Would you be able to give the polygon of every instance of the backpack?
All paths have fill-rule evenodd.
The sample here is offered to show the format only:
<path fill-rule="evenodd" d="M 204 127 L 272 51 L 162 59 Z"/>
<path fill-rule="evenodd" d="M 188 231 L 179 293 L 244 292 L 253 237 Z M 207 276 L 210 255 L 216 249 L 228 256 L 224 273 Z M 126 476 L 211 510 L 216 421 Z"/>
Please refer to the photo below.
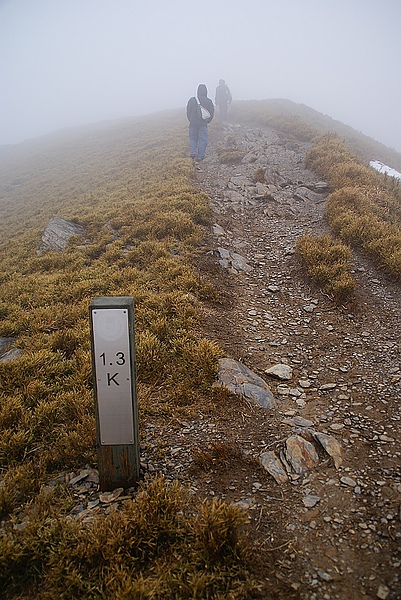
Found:
<path fill-rule="evenodd" d="M 207 121 L 211 116 L 210 112 L 200 104 L 197 97 L 195 97 L 195 99 L 197 103 L 197 114 L 198 118 L 202 121 Z"/>

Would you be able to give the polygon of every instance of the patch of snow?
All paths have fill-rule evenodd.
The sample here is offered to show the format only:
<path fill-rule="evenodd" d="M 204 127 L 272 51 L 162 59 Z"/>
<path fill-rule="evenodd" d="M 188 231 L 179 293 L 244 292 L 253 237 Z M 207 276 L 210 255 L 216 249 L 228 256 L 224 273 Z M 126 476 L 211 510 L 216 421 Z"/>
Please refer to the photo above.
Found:
<path fill-rule="evenodd" d="M 372 161 L 370 161 L 369 165 L 381 173 L 385 173 L 391 176 L 401 180 L 401 173 L 395 170 L 381 162 L 376 160 Z"/>

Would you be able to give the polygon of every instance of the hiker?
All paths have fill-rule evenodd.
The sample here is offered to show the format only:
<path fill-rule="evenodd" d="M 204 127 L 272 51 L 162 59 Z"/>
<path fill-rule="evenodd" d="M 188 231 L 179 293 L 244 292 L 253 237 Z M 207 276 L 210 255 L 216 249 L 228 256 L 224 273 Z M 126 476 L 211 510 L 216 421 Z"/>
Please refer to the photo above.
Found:
<path fill-rule="evenodd" d="M 219 83 L 216 89 L 215 99 L 215 103 L 218 107 L 219 113 L 219 118 L 223 121 L 227 121 L 227 114 L 228 106 L 232 101 L 232 96 L 230 91 L 224 80 L 220 78 Z"/>
<path fill-rule="evenodd" d="M 188 102 L 186 110 L 189 123 L 189 134 L 190 154 L 191 158 L 197 161 L 201 161 L 204 159 L 206 150 L 208 143 L 208 124 L 212 121 L 214 114 L 214 106 L 212 100 L 207 97 L 207 87 L 203 84 L 199 84 L 197 91 L 197 97 L 191 97 Z M 209 113 L 209 117 L 202 118 L 199 113 L 199 104 Z"/>

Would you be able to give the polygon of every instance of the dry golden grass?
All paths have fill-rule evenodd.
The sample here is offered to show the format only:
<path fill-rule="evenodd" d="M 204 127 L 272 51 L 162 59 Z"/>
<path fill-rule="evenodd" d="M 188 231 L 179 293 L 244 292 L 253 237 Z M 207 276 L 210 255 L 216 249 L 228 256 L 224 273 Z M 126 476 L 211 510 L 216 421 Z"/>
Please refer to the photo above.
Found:
<path fill-rule="evenodd" d="M 332 237 L 327 235 L 319 237 L 309 235 L 305 235 L 298 239 L 296 246 L 296 250 L 309 276 L 317 283 L 321 286 L 324 291 L 338 303 L 340 303 L 349 298 L 354 293 L 355 287 L 355 281 L 350 273 L 350 268 L 351 252 L 349 248 L 340 242 L 336 242 Z"/>
<path fill-rule="evenodd" d="M 309 152 L 306 161 L 308 166 L 313 169 L 321 176 L 326 178 L 333 192 L 328 198 L 326 213 L 333 230 L 344 242 L 361 249 L 372 257 L 378 265 L 385 268 L 387 272 L 399 279 L 401 275 L 401 186 L 396 180 L 382 175 L 362 163 L 343 142 L 333 135 L 326 135 L 319 138 Z"/>
<path fill-rule="evenodd" d="M 0 207 L 8 215 L 0 222 L 9 239 L 0 246 L 1 273 L 0 286 L 1 308 L 0 335 L 15 338 L 24 355 L 12 363 L 0 363 L 0 375 L 3 383 L 0 398 L 2 406 L 19 405 L 8 430 L 4 430 L 0 451 L 0 463 L 6 482 L 22 457 L 27 463 L 40 455 L 44 473 L 94 460 L 94 430 L 89 340 L 88 305 L 95 296 L 129 295 L 135 297 L 138 374 L 139 381 L 161 385 L 169 399 L 176 396 L 180 403 L 191 402 L 205 392 L 213 379 L 219 350 L 197 333 L 198 325 L 197 299 L 210 296 L 210 286 L 204 286 L 191 264 L 191 254 L 203 235 L 201 225 L 208 222 L 210 212 L 207 196 L 192 187 L 193 165 L 185 157 L 187 140 L 174 115 L 169 125 L 164 120 L 134 121 L 120 130 L 115 127 L 94 132 L 91 138 L 39 141 L 38 146 L 9 158 L 8 171 L 3 167 L 3 188 L 5 195 Z M 54 214 L 77 221 L 86 227 L 84 240 L 73 239 L 64 253 L 48 252 L 39 257 L 36 253 L 41 231 Z M 8 494 L 7 487 L 0 489 L 0 511 L 10 511 L 14 495 L 21 502 L 21 493 Z M 16 187 L 6 180 L 14 178 L 18 170 L 30 176 L 20 175 Z M 24 219 L 19 217 L 22 203 L 24 207 Z M 69 415 L 63 409 L 69 404 L 71 408 Z M 37 491 L 36 483 L 28 497 Z"/>
<path fill-rule="evenodd" d="M 142 487 L 134 501 L 125 503 L 123 509 L 97 519 L 90 525 L 85 526 L 59 516 L 60 511 L 71 506 L 71 500 L 62 488 L 43 494 L 41 505 L 30 511 L 30 520 L 23 531 L 0 538 L 0 585 L 4 599 L 34 597 L 39 600 L 62 599 L 94 599 L 109 598 L 127 600 L 135 598 L 154 599 L 176 598 L 180 599 L 227 598 L 238 599 L 248 597 L 258 588 L 249 571 L 249 551 L 238 534 L 246 519 L 241 511 L 218 501 L 194 503 L 187 492 L 177 483 L 169 484 L 160 477 Z"/>
<path fill-rule="evenodd" d="M 401 227 L 395 222 L 388 222 L 378 204 L 370 201 L 366 192 L 358 189 L 347 187 L 334 192 L 328 199 L 327 208 L 327 216 L 334 230 L 343 240 L 352 245 L 360 248 L 373 257 L 377 263 L 397 278 L 401 279 Z"/>

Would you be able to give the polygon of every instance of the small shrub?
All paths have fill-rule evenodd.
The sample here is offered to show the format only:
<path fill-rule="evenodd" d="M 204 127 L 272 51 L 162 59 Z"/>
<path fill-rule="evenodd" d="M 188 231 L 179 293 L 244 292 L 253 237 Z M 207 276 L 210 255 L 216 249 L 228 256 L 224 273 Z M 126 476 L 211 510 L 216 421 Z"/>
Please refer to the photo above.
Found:
<path fill-rule="evenodd" d="M 297 139 L 301 141 L 311 141 L 316 135 L 316 130 L 297 116 L 290 115 L 282 116 L 274 115 L 269 120 L 269 125 L 278 130 L 289 135 L 289 136 Z"/>
<path fill-rule="evenodd" d="M 67 359 L 72 357 L 77 349 L 79 348 L 82 342 L 76 332 L 72 330 L 68 329 L 55 332 L 50 339 L 50 346 L 53 352 L 61 351 Z"/>
<path fill-rule="evenodd" d="M 335 189 L 343 188 L 349 186 L 361 186 L 374 185 L 375 180 L 375 176 L 371 169 L 362 164 L 359 164 L 353 161 L 349 161 L 345 162 L 340 162 L 329 168 L 327 176 L 331 187 Z"/>
<path fill-rule="evenodd" d="M 192 387 L 200 389 L 204 391 L 210 387 L 214 381 L 217 371 L 218 363 L 218 359 L 221 355 L 221 351 L 217 344 L 208 340 L 203 338 L 199 340 L 188 338 L 177 339 L 174 350 L 177 357 L 178 377 L 181 381 L 184 377 Z"/>
<path fill-rule="evenodd" d="M 243 456 L 239 450 L 231 445 L 224 442 L 213 442 L 209 446 L 196 448 L 192 453 L 192 458 L 194 465 L 208 472 L 213 466 L 221 466 L 225 467 L 233 462 L 237 462 L 243 458 Z"/>
<path fill-rule="evenodd" d="M 159 381 L 163 377 L 165 370 L 168 356 L 167 349 L 163 343 L 154 334 L 149 331 L 139 332 L 137 337 L 136 344 L 137 374 L 140 381 L 149 382 Z"/>
<path fill-rule="evenodd" d="M 183 240 L 187 238 L 191 238 L 196 232 L 196 226 L 190 216 L 180 211 L 171 211 L 156 216 L 152 225 L 151 231 L 155 238 L 159 240 L 168 237 L 175 238 L 179 240 Z"/>
<path fill-rule="evenodd" d="M 244 514 L 240 509 L 224 503 L 218 500 L 213 499 L 212 501 L 204 501 L 201 506 L 200 514 L 195 524 L 196 548 L 202 557 L 206 567 L 210 568 L 214 565 L 238 559 L 241 554 L 241 548 L 239 543 L 238 528 L 246 522 L 246 518 Z"/>
<path fill-rule="evenodd" d="M 350 266 L 351 252 L 349 248 L 340 242 L 335 242 L 331 236 L 326 235 L 319 238 L 308 235 L 305 235 L 297 241 L 296 250 L 308 274 L 317 284 L 321 286 L 326 293 L 339 303 L 347 299 L 353 294 L 355 287 L 355 282 L 350 273 Z"/>
<path fill-rule="evenodd" d="M 246 153 L 238 150 L 220 150 L 218 153 L 219 161 L 224 164 L 239 164 L 242 160 L 244 157 Z"/>
<path fill-rule="evenodd" d="M 318 174 L 323 177 L 328 178 L 330 172 L 334 173 L 333 169 L 338 165 L 347 163 L 356 164 L 360 162 L 356 156 L 352 153 L 342 140 L 335 134 L 330 133 L 316 138 L 314 143 L 306 155 L 305 159 L 305 163 L 308 168 L 312 169 Z"/>
<path fill-rule="evenodd" d="M 35 464 L 29 460 L 18 465 L 10 467 L 5 474 L 0 489 L 0 517 L 5 516 L 13 510 L 19 505 L 34 497 L 38 493 L 44 477 L 44 471 L 42 462 L 38 460 Z"/>
<path fill-rule="evenodd" d="M 346 242 L 360 248 L 372 256 L 374 260 L 394 275 L 399 278 L 401 271 L 401 263 L 399 249 L 401 245 L 401 229 L 397 224 L 389 222 L 383 219 L 380 207 L 372 203 L 368 195 L 361 190 L 347 187 L 339 190 L 330 195 L 327 202 L 327 217 L 335 232 Z"/>
<path fill-rule="evenodd" d="M 264 183 L 265 181 L 265 169 L 263 168 L 257 168 L 253 175 L 253 180 L 256 182 Z"/>

